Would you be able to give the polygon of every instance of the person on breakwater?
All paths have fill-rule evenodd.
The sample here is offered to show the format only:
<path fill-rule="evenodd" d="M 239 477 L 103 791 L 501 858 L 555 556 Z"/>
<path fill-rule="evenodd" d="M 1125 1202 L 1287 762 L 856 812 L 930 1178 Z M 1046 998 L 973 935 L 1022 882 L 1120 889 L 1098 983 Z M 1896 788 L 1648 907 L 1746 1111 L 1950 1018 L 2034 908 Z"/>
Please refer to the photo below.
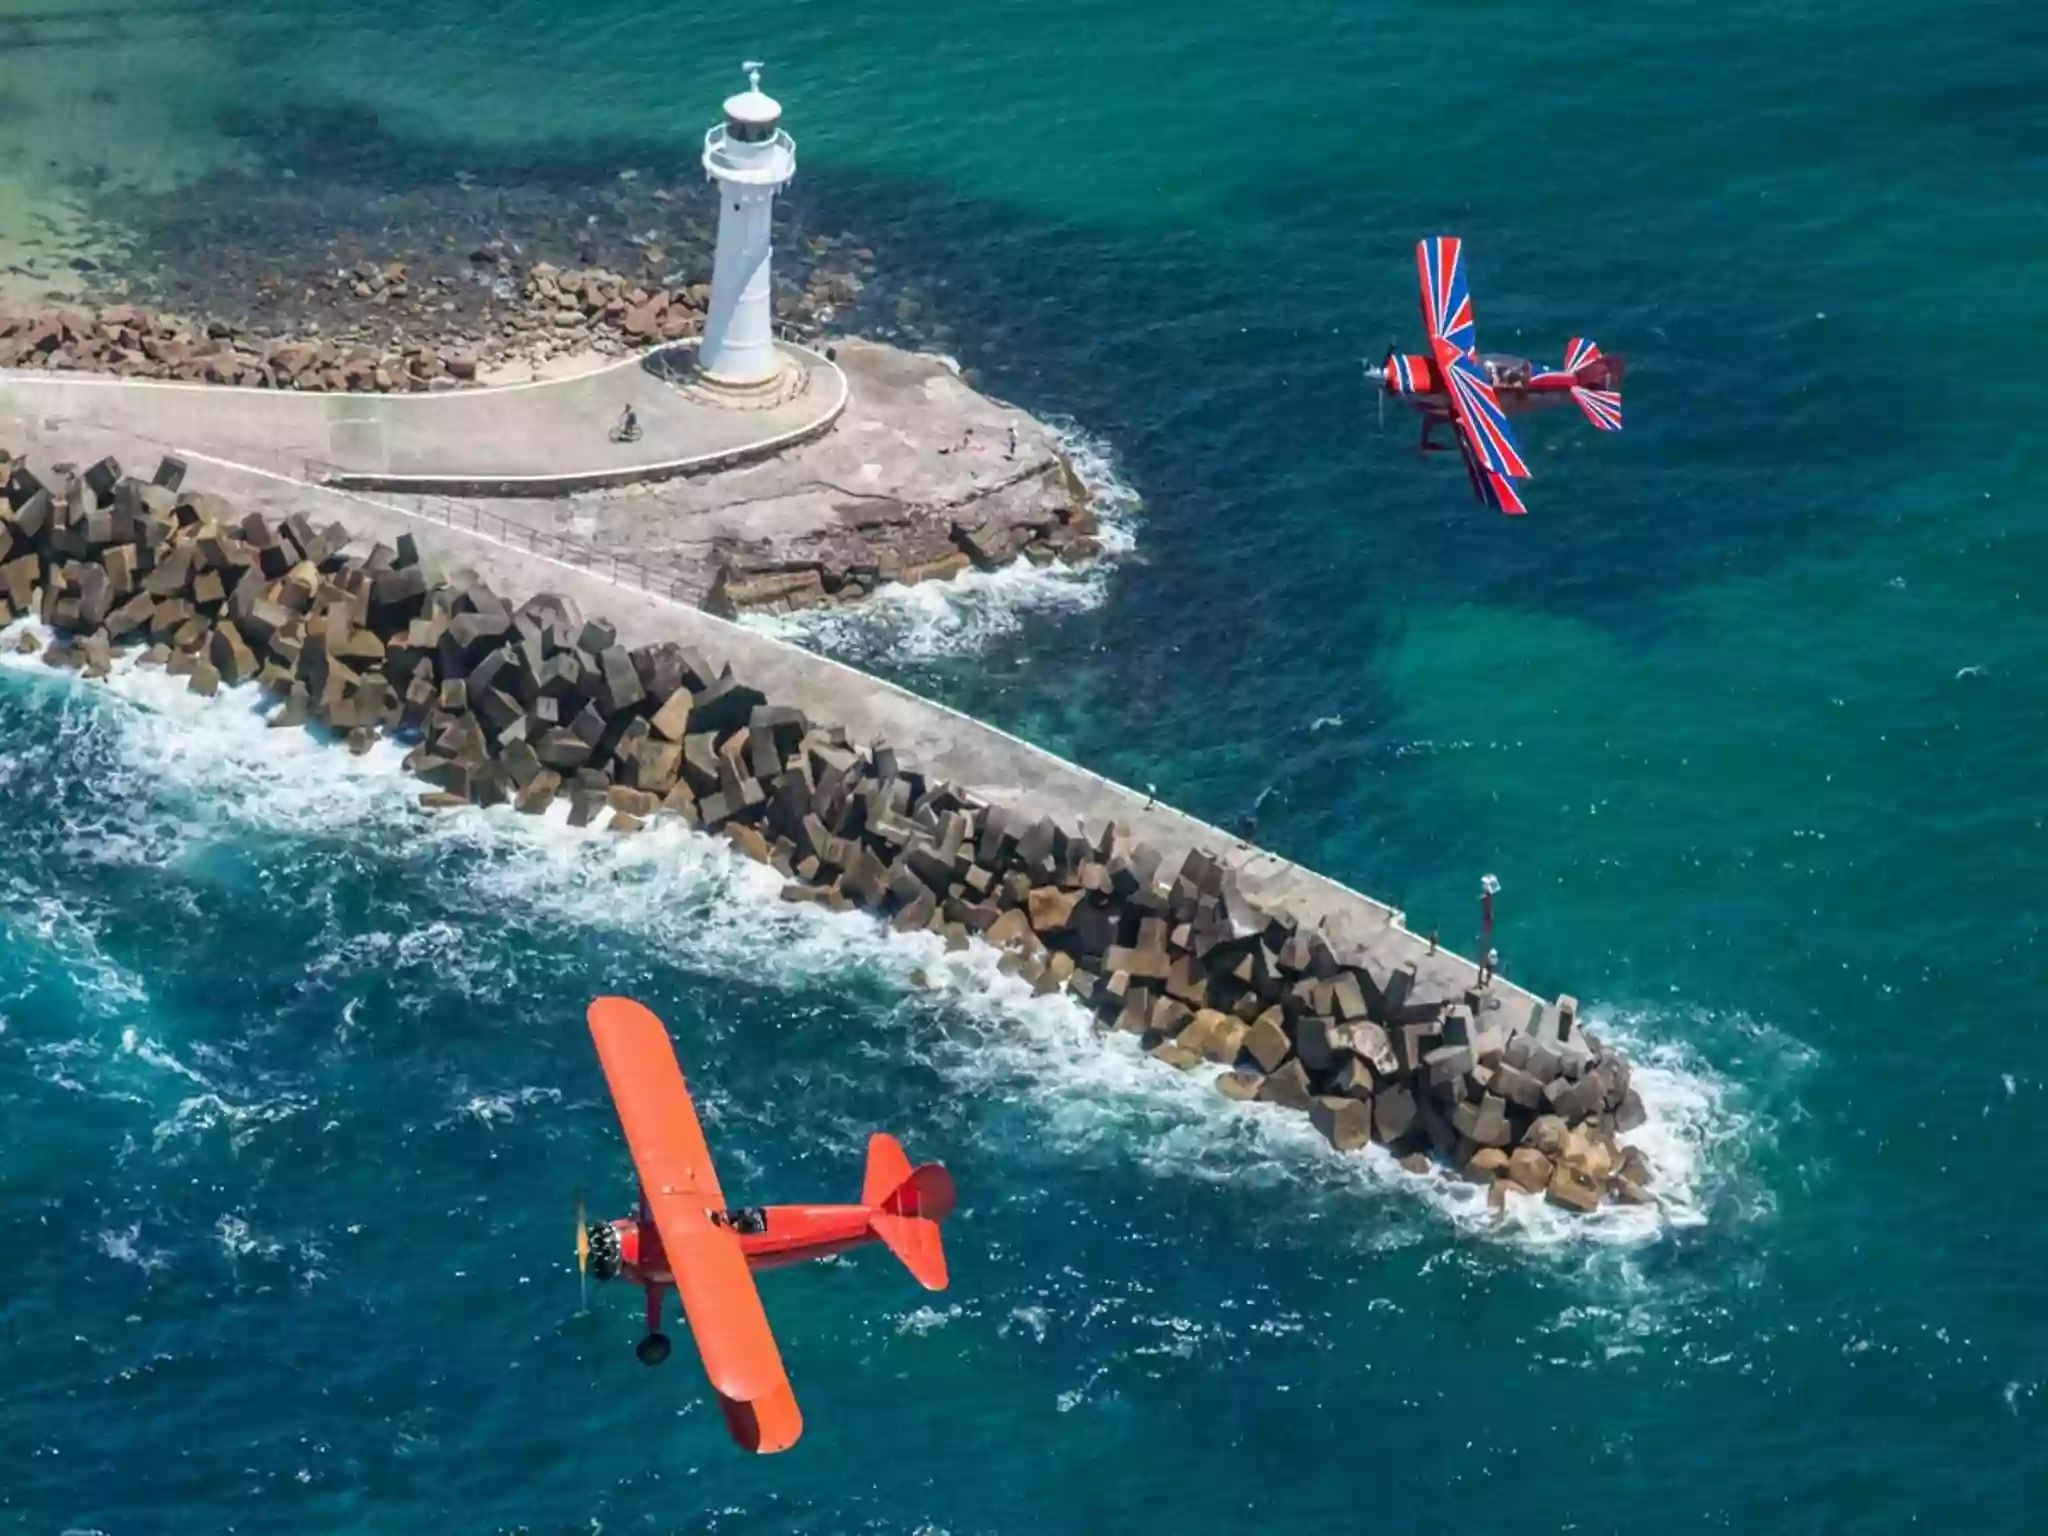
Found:
<path fill-rule="evenodd" d="M 634 406 L 629 402 L 624 408 L 618 424 L 613 431 L 612 437 L 615 442 L 629 443 L 636 441 L 641 437 L 641 429 Z"/>

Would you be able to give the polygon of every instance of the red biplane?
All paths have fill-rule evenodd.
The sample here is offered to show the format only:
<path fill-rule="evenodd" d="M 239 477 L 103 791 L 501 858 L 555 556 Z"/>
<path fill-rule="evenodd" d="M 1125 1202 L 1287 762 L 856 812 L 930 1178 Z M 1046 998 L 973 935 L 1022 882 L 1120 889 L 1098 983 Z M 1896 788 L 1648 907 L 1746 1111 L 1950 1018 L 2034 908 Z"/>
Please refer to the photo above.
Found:
<path fill-rule="evenodd" d="M 749 1452 L 772 1453 L 791 1447 L 801 1434 L 802 1420 L 750 1271 L 798 1263 L 877 1240 L 887 1246 L 928 1290 L 945 1289 L 948 1274 L 938 1225 L 955 1204 L 951 1178 L 939 1164 L 911 1167 L 900 1145 L 883 1133 L 870 1138 L 860 1204 L 727 1207 L 694 1107 L 665 1028 L 652 1011 L 628 999 L 607 997 L 590 1004 L 588 1021 L 638 1175 L 641 1196 L 633 1218 L 586 1225 L 578 1198 L 577 1239 L 579 1270 L 645 1287 L 647 1332 L 635 1350 L 643 1364 L 658 1365 L 670 1355 L 670 1340 L 661 1332 L 664 1288 L 673 1286 L 733 1439 Z"/>
<path fill-rule="evenodd" d="M 1432 350 L 1429 355 L 1399 354 L 1390 348 L 1380 368 L 1384 390 L 1391 394 L 1413 396 L 1423 415 L 1421 446 L 1424 451 L 1445 451 L 1431 436 L 1435 425 L 1450 423 L 1478 500 L 1511 515 L 1527 511 L 1511 482 L 1531 474 L 1507 428 L 1507 412 L 1554 399 L 1571 398 L 1599 431 L 1621 431 L 1621 359 L 1602 354 L 1590 340 L 1570 339 L 1561 368 L 1537 371 L 1527 359 L 1477 352 L 1472 305 L 1462 263 L 1462 243 L 1457 237 L 1430 237 L 1417 247 L 1422 310 Z"/>

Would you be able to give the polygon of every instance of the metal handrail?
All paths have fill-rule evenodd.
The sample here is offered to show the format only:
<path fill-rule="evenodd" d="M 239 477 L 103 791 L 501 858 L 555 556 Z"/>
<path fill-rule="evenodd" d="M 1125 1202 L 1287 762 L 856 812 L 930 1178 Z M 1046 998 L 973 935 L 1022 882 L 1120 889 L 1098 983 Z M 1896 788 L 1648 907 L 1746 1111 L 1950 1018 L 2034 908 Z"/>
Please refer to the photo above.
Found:
<path fill-rule="evenodd" d="M 398 509 L 459 531 L 468 531 L 516 550 L 522 550 L 582 570 L 618 585 L 676 601 L 690 600 L 684 583 L 673 575 L 561 535 L 545 532 L 455 499 L 419 493 L 408 498 L 410 507 L 393 498 Z M 334 489 L 321 483 L 341 467 L 311 458 L 303 460 L 303 482 L 314 489 Z M 336 492 L 352 499 L 364 499 L 351 492 Z"/>
<path fill-rule="evenodd" d="M 759 141 L 736 141 L 731 139 L 725 125 L 719 124 L 706 131 L 701 159 L 708 174 L 715 164 L 722 179 L 757 186 L 781 185 L 791 178 L 795 169 L 795 144 L 786 130 L 778 128 L 771 139 Z M 788 158 L 784 160 L 773 151 L 779 151 Z"/>

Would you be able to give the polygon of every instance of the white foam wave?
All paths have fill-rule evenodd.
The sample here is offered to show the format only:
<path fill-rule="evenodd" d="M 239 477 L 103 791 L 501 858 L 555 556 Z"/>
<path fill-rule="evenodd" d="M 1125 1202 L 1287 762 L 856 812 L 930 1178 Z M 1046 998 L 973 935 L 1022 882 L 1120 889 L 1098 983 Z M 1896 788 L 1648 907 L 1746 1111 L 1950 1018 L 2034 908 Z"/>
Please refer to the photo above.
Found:
<path fill-rule="evenodd" d="M 233 1260 L 252 1256 L 265 1258 L 274 1257 L 283 1251 L 283 1243 L 257 1233 L 245 1217 L 230 1212 L 218 1218 L 214 1229 L 217 1240 Z"/>
<path fill-rule="evenodd" d="M 147 1273 L 154 1273 L 169 1264 L 169 1254 L 163 1250 L 146 1247 L 141 1241 L 141 1224 L 137 1222 L 118 1232 L 108 1229 L 98 1232 L 98 1243 L 101 1253 L 107 1257 L 133 1266 Z"/>
<path fill-rule="evenodd" d="M 260 1127 L 288 1120 L 310 1106 L 312 1099 L 299 1092 L 255 1093 L 244 1087 L 213 1078 L 182 1059 L 157 1040 L 143 1036 L 131 1026 L 122 1032 L 120 1053 L 196 1090 L 183 1097 L 170 1114 L 153 1128 L 155 1150 L 182 1139 L 195 1139 L 217 1127 L 226 1126 L 231 1146 L 245 1147 Z M 211 1057 L 218 1066 L 218 1054 L 194 1046 L 193 1054 Z"/>
<path fill-rule="evenodd" d="M 402 771 L 403 748 L 383 740 L 360 758 L 301 729 L 270 730 L 261 697 L 253 687 L 225 688 L 212 700 L 192 693 L 186 679 L 141 664 L 131 655 L 116 659 L 110 677 L 87 686 L 103 689 L 135 707 L 121 719 L 119 745 L 126 787 L 145 797 L 179 793 L 181 815 L 202 838 L 207 825 L 225 819 L 290 832 L 325 831 L 388 814 L 396 806 L 415 802 L 421 788 Z M 15 655 L 0 642 L 0 665 L 51 675 L 35 657 Z"/>
<path fill-rule="evenodd" d="M 956 1303 L 942 1310 L 929 1306 L 921 1306 L 897 1318 L 895 1332 L 900 1336 L 905 1334 L 922 1335 L 944 1328 L 964 1314 L 962 1306 Z"/>
<path fill-rule="evenodd" d="M 1102 604 L 1117 566 L 1135 551 L 1141 504 L 1136 492 L 1120 477 L 1111 448 L 1067 420 L 1047 422 L 1059 447 L 1093 495 L 1103 554 L 1087 564 L 1036 566 L 1022 556 L 996 571 L 971 570 L 952 580 L 886 586 L 857 608 L 745 617 L 748 626 L 847 659 L 886 657 L 893 661 L 919 661 L 981 652 L 994 638 L 1016 631 L 1028 616 L 1079 612 Z"/>
<path fill-rule="evenodd" d="M 95 920 L 72 901 L 58 895 L 35 891 L 17 874 L 9 873 L 0 887 L 0 931 L 34 943 L 30 953 L 41 952 L 54 958 L 88 1008 L 102 1018 L 121 1019 L 147 1006 L 148 993 L 142 979 L 120 965 L 104 952 Z"/>
<path fill-rule="evenodd" d="M 457 1106 L 458 1113 L 470 1117 L 487 1126 L 517 1120 L 519 1109 L 539 1103 L 559 1104 L 562 1096 L 559 1089 L 551 1087 L 528 1086 L 517 1089 L 471 1094 L 461 1099 Z"/>
<path fill-rule="evenodd" d="M 913 1051 L 967 1095 L 1028 1102 L 1038 1143 L 1064 1153 L 1134 1161 L 1157 1177 L 1318 1186 L 1369 1194 L 1404 1191 L 1459 1228 L 1531 1250 L 1639 1243 L 1669 1229 L 1707 1221 L 1715 1159 L 1744 1135 L 1747 1124 L 1718 1077 L 1626 1016 L 1606 1028 L 1631 1054 L 1650 1123 L 1630 1138 L 1654 1163 L 1656 1204 L 1581 1216 L 1518 1196 L 1503 1217 L 1487 1210 L 1484 1191 L 1438 1173 L 1409 1174 L 1381 1148 L 1338 1154 L 1298 1113 L 1226 1100 L 1213 1087 L 1219 1068 L 1181 1074 L 1144 1057 L 1132 1036 L 1103 1033 L 1085 1010 L 1063 995 L 1038 996 L 983 945 L 952 953 L 933 934 L 892 935 L 865 916 L 780 901 L 780 876 L 737 855 L 720 839 L 666 825 L 629 837 L 569 828 L 562 804 L 540 818 L 499 810 L 426 813 L 416 807 L 418 788 L 388 744 L 359 759 L 294 731 L 268 731 L 242 689 L 210 702 L 194 699 L 177 680 L 125 668 L 110 683 L 128 702 L 129 756 L 229 818 L 294 832 L 365 822 L 419 845 L 465 844 L 484 854 L 464 883 L 485 907 L 603 931 L 629 930 L 707 973 L 795 990 L 873 985 L 894 996 Z M 305 1107 L 296 1095 L 229 1095 L 209 1082 L 158 1129 L 160 1142 L 226 1121 L 236 1136 Z M 333 963 L 345 967 L 386 959 L 410 944 L 423 956 L 464 948 L 429 925 L 411 935 L 361 937 Z M 1410 1243 L 1423 1238 L 1412 1222 L 1360 1222 L 1363 1242 Z M 484 1092 L 457 1106 L 487 1123 L 529 1100 Z"/>

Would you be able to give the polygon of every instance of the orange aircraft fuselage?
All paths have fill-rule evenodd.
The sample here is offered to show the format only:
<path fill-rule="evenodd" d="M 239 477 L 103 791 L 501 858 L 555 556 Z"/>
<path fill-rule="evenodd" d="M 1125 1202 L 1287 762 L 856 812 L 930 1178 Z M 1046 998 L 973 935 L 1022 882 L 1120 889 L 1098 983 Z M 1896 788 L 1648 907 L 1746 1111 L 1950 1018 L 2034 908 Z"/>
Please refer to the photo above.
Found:
<path fill-rule="evenodd" d="M 754 1233 L 741 1229 L 735 1233 L 751 1270 L 775 1269 L 824 1257 L 877 1240 L 871 1221 L 874 1211 L 863 1205 L 784 1205 L 759 1208 L 763 1230 Z M 650 1223 L 644 1230 L 634 1218 L 621 1218 L 610 1223 L 619 1238 L 620 1278 L 634 1284 L 668 1286 L 675 1282 L 660 1248 L 659 1236 Z"/>

